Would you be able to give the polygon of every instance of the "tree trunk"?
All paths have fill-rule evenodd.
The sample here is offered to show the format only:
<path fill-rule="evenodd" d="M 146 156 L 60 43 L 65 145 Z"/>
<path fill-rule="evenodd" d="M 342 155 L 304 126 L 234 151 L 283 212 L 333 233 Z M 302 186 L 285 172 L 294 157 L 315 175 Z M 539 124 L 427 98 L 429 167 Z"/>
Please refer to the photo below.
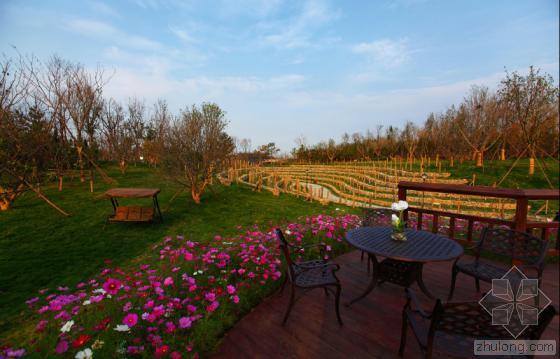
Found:
<path fill-rule="evenodd" d="M 505 154 L 505 148 L 506 147 L 502 146 L 500 156 L 500 160 L 503 161 L 506 159 Z"/>
<path fill-rule="evenodd" d="M 531 155 L 531 157 L 529 159 L 529 175 L 532 176 L 534 175 L 535 171 L 535 159 L 533 155 Z"/>
<path fill-rule="evenodd" d="M 126 171 L 127 165 L 125 160 L 121 160 L 119 163 L 119 166 L 121 174 L 124 175 Z"/>
<path fill-rule="evenodd" d="M 89 178 L 90 192 L 93 193 L 94 191 L 94 173 L 93 168 L 90 168 Z"/>
<path fill-rule="evenodd" d="M 481 150 L 476 152 L 477 156 L 476 157 L 476 167 L 482 167 L 483 165 L 483 151 Z"/>
<path fill-rule="evenodd" d="M 63 187 L 63 177 L 64 176 L 60 175 L 58 177 L 58 191 L 62 191 Z"/>
<path fill-rule="evenodd" d="M 453 169 L 454 165 L 454 158 L 452 155 L 450 158 L 450 167 L 452 167 Z"/>
<path fill-rule="evenodd" d="M 193 201 L 197 204 L 200 204 L 200 195 L 194 186 L 191 189 L 191 193 Z"/>
<path fill-rule="evenodd" d="M 82 147 L 80 146 L 78 146 L 76 147 L 78 155 L 78 159 L 80 174 L 80 182 L 85 182 L 85 178 L 83 160 Z"/>

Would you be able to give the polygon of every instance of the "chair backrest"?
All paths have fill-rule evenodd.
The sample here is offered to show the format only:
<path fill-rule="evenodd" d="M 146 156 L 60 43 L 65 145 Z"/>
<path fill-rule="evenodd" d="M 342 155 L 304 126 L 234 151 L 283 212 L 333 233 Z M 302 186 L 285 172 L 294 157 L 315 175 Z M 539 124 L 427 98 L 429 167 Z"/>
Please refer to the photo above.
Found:
<path fill-rule="evenodd" d="M 290 280 L 294 280 L 295 276 L 293 265 L 294 263 L 291 258 L 288 241 L 286 240 L 282 231 L 280 228 L 276 228 L 275 231 L 277 239 L 278 239 L 280 248 L 285 258 L 287 267 L 288 269 L 288 275 Z"/>
<path fill-rule="evenodd" d="M 502 228 L 484 228 L 481 234 L 481 239 L 478 245 L 477 258 L 481 251 L 487 251 L 496 254 L 509 257 L 513 261 L 520 261 L 525 264 L 540 264 L 544 259 L 548 246 L 548 241 L 536 237 L 528 233 Z"/>
<path fill-rule="evenodd" d="M 367 208 L 363 210 L 362 221 L 362 226 L 367 227 L 391 226 L 391 216 L 394 212 L 390 209 L 382 208 Z"/>
<path fill-rule="evenodd" d="M 501 325 L 493 325 L 491 316 L 482 307 L 478 302 L 450 303 L 444 304 L 438 299 L 435 305 L 428 334 L 428 345 L 433 344 L 433 340 L 437 333 L 440 339 L 446 336 L 453 336 L 455 344 L 458 337 L 465 339 L 466 343 L 469 339 L 505 339 L 512 338 L 511 334 Z M 551 304 L 539 314 L 538 325 L 530 325 L 526 327 L 517 339 L 538 340 L 557 312 Z"/>

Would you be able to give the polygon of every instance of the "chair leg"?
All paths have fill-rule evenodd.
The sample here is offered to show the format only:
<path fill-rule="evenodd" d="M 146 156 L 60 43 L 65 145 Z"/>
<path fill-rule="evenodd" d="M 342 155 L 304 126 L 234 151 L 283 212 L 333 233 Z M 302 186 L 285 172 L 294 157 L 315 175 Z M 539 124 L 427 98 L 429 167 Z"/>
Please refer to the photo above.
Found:
<path fill-rule="evenodd" d="M 328 297 L 329 295 L 327 288 L 325 287 L 324 289 L 323 287 L 325 295 Z"/>
<path fill-rule="evenodd" d="M 477 293 L 480 293 L 480 283 L 478 278 L 475 278 L 475 284 Z"/>
<path fill-rule="evenodd" d="M 340 304 L 340 300 L 341 288 L 340 283 L 338 286 L 337 284 L 336 291 L 335 306 L 337 318 L 338 321 L 340 326 L 344 325 L 340 316 L 340 312 L 339 310 Z"/>
<path fill-rule="evenodd" d="M 451 300 L 453 296 L 456 283 L 456 279 L 458 272 L 453 267 L 452 274 L 452 278 L 450 290 L 447 300 L 449 301 Z"/>
<path fill-rule="evenodd" d="M 406 344 L 407 335 L 408 327 L 408 323 L 406 314 L 403 310 L 402 318 L 401 337 L 399 349 L 399 356 L 403 357 Z"/>
<path fill-rule="evenodd" d="M 290 299 L 289 304 L 284 317 L 282 324 L 282 326 L 284 326 L 287 320 L 292 309 L 294 303 L 295 293 L 295 289 L 293 285 L 291 287 Z"/>
<path fill-rule="evenodd" d="M 364 256 L 364 251 L 361 251 L 361 262 L 363 262 Z"/>

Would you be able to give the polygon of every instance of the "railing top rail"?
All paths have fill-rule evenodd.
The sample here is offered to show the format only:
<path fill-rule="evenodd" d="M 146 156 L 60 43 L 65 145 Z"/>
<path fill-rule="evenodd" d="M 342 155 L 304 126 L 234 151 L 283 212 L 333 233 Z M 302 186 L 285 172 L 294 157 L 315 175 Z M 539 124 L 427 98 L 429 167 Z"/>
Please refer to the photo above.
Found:
<path fill-rule="evenodd" d="M 500 198 L 509 198 L 516 199 L 520 198 L 535 199 L 560 199 L 560 190 L 556 189 L 525 189 L 499 188 L 488 186 L 474 186 L 455 184 L 449 184 L 422 182 L 400 181 L 398 185 L 398 189 L 404 189 L 430 192 L 449 193 Z"/>

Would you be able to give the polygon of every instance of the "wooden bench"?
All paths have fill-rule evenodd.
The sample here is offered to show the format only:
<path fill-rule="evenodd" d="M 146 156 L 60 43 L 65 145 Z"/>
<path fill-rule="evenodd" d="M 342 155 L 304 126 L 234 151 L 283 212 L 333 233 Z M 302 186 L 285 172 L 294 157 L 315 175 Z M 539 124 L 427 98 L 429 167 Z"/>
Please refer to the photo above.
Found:
<path fill-rule="evenodd" d="M 163 221 L 157 197 L 161 189 L 153 188 L 114 188 L 107 191 L 105 194 L 111 201 L 114 211 L 113 215 L 109 216 L 108 220 L 111 222 L 152 222 L 157 211 L 160 221 Z M 118 200 L 120 198 L 152 198 L 152 207 L 128 206 L 120 206 Z"/>

